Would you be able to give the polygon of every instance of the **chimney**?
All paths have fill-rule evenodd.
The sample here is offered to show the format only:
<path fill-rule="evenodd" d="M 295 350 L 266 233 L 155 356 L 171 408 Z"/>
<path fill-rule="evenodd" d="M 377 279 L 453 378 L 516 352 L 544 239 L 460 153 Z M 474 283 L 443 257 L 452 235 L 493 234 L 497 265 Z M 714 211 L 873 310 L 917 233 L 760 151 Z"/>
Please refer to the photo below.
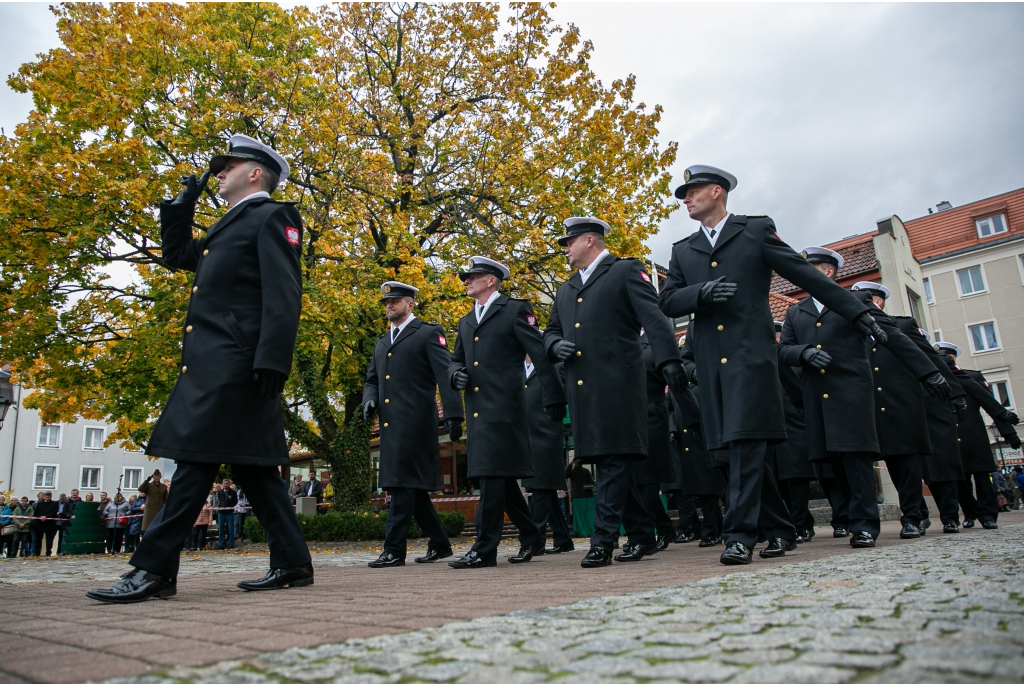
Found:
<path fill-rule="evenodd" d="M 942 201 L 936 204 L 936 211 L 941 212 L 949 210 L 953 208 L 952 204 L 948 201 Z"/>
<path fill-rule="evenodd" d="M 876 221 L 876 225 L 878 234 L 886 234 L 884 233 L 893 234 L 893 226 L 892 217 L 890 216 Z"/>

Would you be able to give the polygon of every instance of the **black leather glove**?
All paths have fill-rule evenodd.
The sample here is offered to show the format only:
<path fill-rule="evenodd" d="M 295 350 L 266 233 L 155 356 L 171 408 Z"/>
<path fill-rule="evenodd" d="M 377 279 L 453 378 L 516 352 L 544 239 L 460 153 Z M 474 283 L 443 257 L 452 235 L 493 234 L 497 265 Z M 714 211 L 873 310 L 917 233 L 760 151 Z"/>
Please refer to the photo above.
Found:
<path fill-rule="evenodd" d="M 927 390 L 932 396 L 941 401 L 945 401 L 949 400 L 952 394 L 952 390 L 948 382 L 944 379 L 939 371 L 935 371 L 921 380 Z"/>
<path fill-rule="evenodd" d="M 683 364 L 686 372 L 686 377 L 689 384 L 694 386 L 698 385 L 697 374 L 697 369 L 696 364 L 688 364 L 690 365 Z"/>
<path fill-rule="evenodd" d="M 545 407 L 545 410 L 554 422 L 563 422 L 565 415 L 565 404 L 553 404 Z"/>
<path fill-rule="evenodd" d="M 1019 425 L 1019 417 L 1015 413 L 1010 411 L 1006 411 L 999 419 L 1003 421 L 1012 425 Z"/>
<path fill-rule="evenodd" d="M 376 409 L 376 402 L 372 400 L 368 400 L 362 404 L 362 413 L 364 421 L 369 421 L 373 415 Z"/>
<path fill-rule="evenodd" d="M 1014 431 L 1013 433 L 1005 434 L 1002 436 L 1010 446 L 1014 449 L 1020 449 L 1022 445 L 1021 439 L 1019 437 Z"/>
<path fill-rule="evenodd" d="M 714 303 L 724 303 L 736 294 L 738 286 L 736 283 L 730 283 L 724 282 L 724 276 L 712 281 L 707 282 L 702 286 L 698 295 L 698 307 L 705 308 Z"/>
<path fill-rule="evenodd" d="M 456 417 L 445 419 L 444 421 L 446 429 L 453 443 L 460 440 L 463 434 L 463 419 Z"/>
<path fill-rule="evenodd" d="M 823 350 L 809 347 L 800 354 L 800 361 L 802 365 L 817 370 L 826 368 L 831 363 L 831 356 Z"/>
<path fill-rule="evenodd" d="M 178 205 L 184 204 L 195 205 L 206 186 L 211 175 L 211 171 L 208 168 L 198 179 L 193 175 L 185 176 L 180 179 L 180 182 L 184 187 L 180 194 L 173 200 L 171 204 Z"/>
<path fill-rule="evenodd" d="M 681 361 L 671 360 L 662 365 L 660 371 L 666 382 L 674 393 L 680 394 L 687 389 L 688 383 L 685 370 Z"/>
<path fill-rule="evenodd" d="M 964 397 L 958 397 L 951 400 L 955 410 L 957 422 L 962 424 L 967 418 L 967 404 Z"/>
<path fill-rule="evenodd" d="M 259 392 L 262 398 L 266 400 L 272 399 L 279 395 L 283 389 L 287 376 L 275 370 L 269 369 L 254 369 L 253 381 L 259 386 Z"/>
<path fill-rule="evenodd" d="M 574 354 L 576 347 L 574 343 L 563 339 L 555 343 L 551 349 L 551 355 L 554 362 L 565 362 Z"/>
<path fill-rule="evenodd" d="M 468 386 L 469 380 L 469 376 L 465 369 L 459 369 L 453 373 L 451 381 L 453 389 L 459 390 L 463 390 Z"/>
<path fill-rule="evenodd" d="M 886 343 L 888 339 L 887 335 L 876 322 L 869 312 L 864 312 L 856 318 L 851 324 L 863 334 L 874 338 L 878 343 L 882 344 Z"/>

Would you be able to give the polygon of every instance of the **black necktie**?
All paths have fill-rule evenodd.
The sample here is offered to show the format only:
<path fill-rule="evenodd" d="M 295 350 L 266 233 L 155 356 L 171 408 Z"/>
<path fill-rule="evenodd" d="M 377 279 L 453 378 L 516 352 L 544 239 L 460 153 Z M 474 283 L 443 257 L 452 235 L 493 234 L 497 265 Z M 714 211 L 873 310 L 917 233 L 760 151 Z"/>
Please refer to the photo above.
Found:
<path fill-rule="evenodd" d="M 714 237 L 716 233 L 716 229 L 711 229 L 710 228 L 709 233 L 710 238 L 714 239 Z"/>

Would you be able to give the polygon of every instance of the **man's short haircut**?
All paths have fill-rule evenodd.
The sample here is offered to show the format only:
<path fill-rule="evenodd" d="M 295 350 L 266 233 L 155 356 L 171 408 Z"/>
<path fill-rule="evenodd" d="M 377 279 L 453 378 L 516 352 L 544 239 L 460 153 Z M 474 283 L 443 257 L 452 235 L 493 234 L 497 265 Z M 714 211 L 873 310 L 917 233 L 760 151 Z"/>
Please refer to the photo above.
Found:
<path fill-rule="evenodd" d="M 257 167 L 261 169 L 260 183 L 261 189 L 265 191 L 269 194 L 273 194 L 276 190 L 280 182 L 280 178 L 279 174 L 275 172 L 268 167 L 255 161 L 248 161 L 250 171 Z"/>

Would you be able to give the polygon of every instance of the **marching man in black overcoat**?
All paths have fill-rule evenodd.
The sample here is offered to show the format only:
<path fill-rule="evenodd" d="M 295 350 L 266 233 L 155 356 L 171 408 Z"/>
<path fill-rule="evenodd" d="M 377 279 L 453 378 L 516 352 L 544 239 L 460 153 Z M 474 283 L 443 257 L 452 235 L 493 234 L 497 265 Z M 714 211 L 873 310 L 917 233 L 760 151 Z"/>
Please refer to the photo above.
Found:
<path fill-rule="evenodd" d="M 280 394 L 290 370 L 299 321 L 302 293 L 300 259 L 302 223 L 293 203 L 274 201 L 270 196 L 289 174 L 288 164 L 275 150 L 247 136 L 233 135 L 228 153 L 211 158 L 210 167 L 198 180 L 193 176 L 183 180 L 185 188 L 175 200 L 160 204 L 162 254 L 166 267 L 195 272 L 184 326 L 178 379 L 146 447 L 147 454 L 176 460 L 177 468 L 166 504 L 150 526 L 129 563 L 134 568 L 112 587 L 87 593 L 91 598 L 111 602 L 132 602 L 174 595 L 181 548 L 203 505 L 221 464 L 230 464 L 235 482 L 244 490 L 258 518 L 267 531 L 270 550 L 270 571 L 262 580 L 237 583 L 245 590 L 266 590 L 313 584 L 311 558 L 278 468 L 289 464 Z M 212 173 L 219 181 L 218 193 L 232 208 L 200 238 L 193 238 L 194 207 Z"/>
<path fill-rule="evenodd" d="M 378 559 L 368 563 L 371 568 L 402 566 L 405 562 L 408 531 L 414 516 L 428 539 L 427 554 L 414 560 L 421 564 L 452 556 L 451 545 L 429 497 L 429 492 L 441 490 L 436 395 L 440 391 L 445 426 L 453 442 L 462 436 L 463 414 L 461 396 L 449 386 L 447 375 L 451 359 L 444 330 L 439 325 L 424 322 L 413 314 L 417 287 L 390 280 L 380 287 L 390 330 L 376 343 L 364 386 L 362 403 L 364 420 L 369 420 L 375 410 L 378 415 L 381 448 L 379 474 L 380 487 L 389 491 L 390 501 L 383 552 Z"/>
<path fill-rule="evenodd" d="M 605 236 L 611 228 L 604 221 L 591 217 L 573 217 L 563 221 L 567 234 L 558 239 L 576 273 L 557 290 L 544 342 L 550 360 L 565 362 L 566 383 L 576 460 L 596 464 L 595 530 L 590 550 L 580 564 L 585 568 L 609 566 L 629 497 L 640 501 L 635 485 L 629 478 L 630 462 L 648 457 L 648 430 L 646 372 L 642 357 L 640 334 L 642 327 L 649 338 L 654 365 L 670 387 L 686 389 L 685 375 L 670 324 L 657 307 L 657 296 L 651 280 L 641 260 L 616 258 L 605 249 Z"/>
<path fill-rule="evenodd" d="M 524 563 L 544 553 L 544 537 L 533 520 L 517 479 L 534 476 L 522 363 L 528 354 L 534 362 L 542 385 L 543 404 L 551 422 L 561 424 L 565 415 L 565 395 L 555 370 L 545 357 L 543 341 L 532 306 L 528 301 L 510 298 L 498 292 L 501 284 L 510 275 L 507 267 L 486 257 L 475 256 L 470 259 L 467 270 L 459 275 L 466 286 L 467 295 L 475 300 L 473 310 L 459 321 L 458 334 L 449 372 L 450 387 L 464 391 L 467 419 L 467 477 L 478 481 L 481 493 L 477 539 L 470 551 L 460 560 L 449 562 L 453 568 L 478 568 L 495 565 L 505 512 L 519 531 L 520 551 L 508 559 L 512 563 Z"/>
<path fill-rule="evenodd" d="M 785 419 L 777 368 L 778 361 L 772 317 L 768 297 L 773 270 L 810 293 L 855 326 L 860 335 L 883 334 L 871 318 L 866 306 L 810 265 L 777 235 L 773 220 L 764 216 L 731 215 L 726 209 L 727 195 L 738 185 L 735 176 L 715 167 L 700 165 L 689 167 L 674 195 L 685 203 L 690 217 L 701 222 L 701 229 L 673 246 L 667 282 L 660 295 L 661 310 L 671 318 L 695 314 L 691 327 L 697 333 L 694 348 L 705 438 L 709 449 L 729 449 L 730 468 L 724 535 L 727 547 L 721 559 L 724 564 L 748 564 L 758 535 L 764 466 L 773 443 L 786 439 Z M 767 496 L 784 511 L 778 491 L 769 487 Z"/>

